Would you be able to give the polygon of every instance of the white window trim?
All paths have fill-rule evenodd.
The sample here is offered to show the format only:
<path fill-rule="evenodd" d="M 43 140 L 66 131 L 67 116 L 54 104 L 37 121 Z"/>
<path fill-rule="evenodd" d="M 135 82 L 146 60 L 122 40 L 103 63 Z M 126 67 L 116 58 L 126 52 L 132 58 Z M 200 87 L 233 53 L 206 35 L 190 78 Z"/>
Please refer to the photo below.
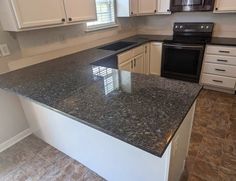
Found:
<path fill-rule="evenodd" d="M 119 26 L 116 22 L 114 23 L 110 23 L 96 26 L 88 27 L 86 24 L 86 28 L 85 32 L 90 32 L 102 30 L 107 29 L 120 27 Z"/>
<path fill-rule="evenodd" d="M 116 8 L 116 1 L 114 0 L 114 17 L 115 15 L 114 19 L 115 18 L 114 22 L 105 24 L 91 26 L 87 26 L 87 23 L 85 24 L 86 28 L 85 27 L 85 32 L 90 32 L 102 30 L 107 29 L 120 27 L 119 26 L 118 22 L 117 24 L 116 13 L 117 15 Z"/>

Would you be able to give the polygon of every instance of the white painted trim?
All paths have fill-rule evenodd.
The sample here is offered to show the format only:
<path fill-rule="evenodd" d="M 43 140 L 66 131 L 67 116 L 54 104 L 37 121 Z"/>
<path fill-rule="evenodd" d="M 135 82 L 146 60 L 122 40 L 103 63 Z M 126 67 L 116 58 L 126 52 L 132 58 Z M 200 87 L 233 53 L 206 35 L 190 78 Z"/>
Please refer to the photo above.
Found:
<path fill-rule="evenodd" d="M 0 145 L 0 153 L 4 151 L 15 144 L 22 140 L 33 133 L 31 131 L 30 129 L 27 129 L 23 131 L 15 136 L 11 138 L 5 142 L 1 144 Z"/>

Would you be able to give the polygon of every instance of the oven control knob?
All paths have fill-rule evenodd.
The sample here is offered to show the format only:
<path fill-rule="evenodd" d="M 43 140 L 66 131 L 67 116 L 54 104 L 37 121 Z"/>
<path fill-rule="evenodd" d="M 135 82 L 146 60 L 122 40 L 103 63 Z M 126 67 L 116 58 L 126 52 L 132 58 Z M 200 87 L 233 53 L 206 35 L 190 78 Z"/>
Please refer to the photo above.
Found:
<path fill-rule="evenodd" d="M 206 26 L 206 29 L 209 29 L 209 26 Z"/>
<path fill-rule="evenodd" d="M 183 27 L 181 24 L 180 28 L 182 29 Z"/>
<path fill-rule="evenodd" d="M 178 26 L 176 24 L 175 28 L 178 29 Z"/>
<path fill-rule="evenodd" d="M 204 29 L 204 26 L 201 26 L 201 29 Z"/>

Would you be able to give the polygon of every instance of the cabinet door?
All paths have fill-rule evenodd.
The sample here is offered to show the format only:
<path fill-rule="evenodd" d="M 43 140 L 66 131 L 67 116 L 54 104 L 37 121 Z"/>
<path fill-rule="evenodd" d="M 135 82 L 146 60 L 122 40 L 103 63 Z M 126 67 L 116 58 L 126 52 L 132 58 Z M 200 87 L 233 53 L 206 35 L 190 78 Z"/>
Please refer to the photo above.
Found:
<path fill-rule="evenodd" d="M 139 55 L 134 58 L 133 71 L 133 72 L 138 73 L 144 74 L 145 73 L 144 70 L 144 54 L 141 54 Z"/>
<path fill-rule="evenodd" d="M 149 1 L 145 0 L 139 0 L 139 14 L 152 14 L 156 13 L 157 7 L 157 0 L 147 0 Z"/>
<path fill-rule="evenodd" d="M 81 0 L 64 0 L 65 7 L 67 19 L 68 22 L 88 21 L 89 20 L 96 20 L 96 5 L 95 0 L 85 0 L 87 1 Z"/>
<path fill-rule="evenodd" d="M 150 43 L 147 43 L 145 46 L 145 53 L 144 64 L 144 68 L 145 74 L 149 75 L 150 73 Z"/>
<path fill-rule="evenodd" d="M 217 0 L 215 6 L 215 12 L 236 12 L 236 1 L 234 0 Z"/>
<path fill-rule="evenodd" d="M 157 13 L 162 14 L 170 14 L 171 13 L 170 10 L 170 0 L 158 0 L 158 5 L 157 6 L 158 8 Z"/>
<path fill-rule="evenodd" d="M 130 9 L 131 15 L 138 15 L 138 9 L 139 5 L 138 0 L 130 0 Z"/>
<path fill-rule="evenodd" d="M 119 70 L 122 70 L 132 72 L 133 66 L 133 59 L 129 59 L 131 60 L 128 60 L 121 64 L 119 64 Z"/>
<path fill-rule="evenodd" d="M 156 42 L 158 43 L 151 43 L 150 58 L 150 74 L 159 75 L 160 77 L 161 73 L 161 67 L 162 51 L 162 43 Z"/>
<path fill-rule="evenodd" d="M 16 16 L 17 21 L 19 28 L 28 28 L 40 26 L 46 26 L 60 24 L 64 23 L 65 14 L 62 0 L 11 0 L 14 12 Z"/>

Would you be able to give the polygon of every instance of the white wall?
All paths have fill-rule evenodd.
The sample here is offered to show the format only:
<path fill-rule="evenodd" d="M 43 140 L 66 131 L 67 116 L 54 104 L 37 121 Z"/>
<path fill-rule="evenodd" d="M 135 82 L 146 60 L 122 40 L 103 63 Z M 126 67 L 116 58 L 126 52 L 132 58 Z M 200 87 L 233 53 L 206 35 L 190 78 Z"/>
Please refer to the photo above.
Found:
<path fill-rule="evenodd" d="M 4 91 L 0 90 L 0 138 L 0 148 L 2 148 L 1 145 L 2 144 L 18 134 L 24 131 L 29 128 L 28 124 L 19 100 L 17 97 L 7 93 Z"/>
<path fill-rule="evenodd" d="M 170 15 L 152 16 L 140 17 L 138 20 L 138 32 L 142 34 L 168 34 L 166 35 L 172 34 L 172 29 L 174 21 L 175 22 L 215 22 L 214 35 L 215 36 L 231 37 L 235 37 L 236 39 L 236 15 L 235 13 L 229 14 L 214 14 L 211 12 L 196 12 L 194 13 L 177 13 Z"/>

